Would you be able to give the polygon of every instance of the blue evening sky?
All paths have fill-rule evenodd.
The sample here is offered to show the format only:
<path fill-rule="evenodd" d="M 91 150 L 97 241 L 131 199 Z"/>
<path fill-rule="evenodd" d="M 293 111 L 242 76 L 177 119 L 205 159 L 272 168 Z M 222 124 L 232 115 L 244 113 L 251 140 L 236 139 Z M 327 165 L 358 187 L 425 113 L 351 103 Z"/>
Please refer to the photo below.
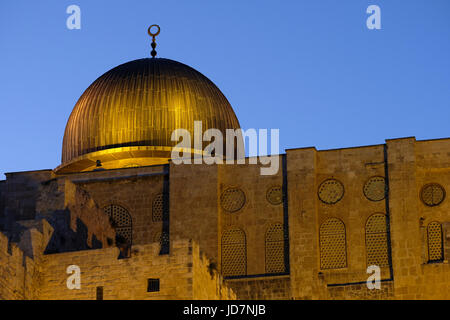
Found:
<path fill-rule="evenodd" d="M 243 128 L 280 128 L 280 149 L 313 146 L 320 149 L 338 148 L 384 143 L 385 139 L 412 136 L 421 139 L 450 137 L 450 0 L 367 0 L 217 1 L 165 1 L 58 0 L 48 1 L 1 0 L 0 9 L 0 180 L 5 172 L 53 168 L 60 164 L 62 140 L 66 122 L 75 103 L 85 89 L 99 76 L 116 65 L 135 59 L 150 56 L 150 39 L 146 33 L 148 25 L 156 23 L 162 27 L 158 40 L 158 56 L 177 60 L 193 67 L 211 79 L 222 91 L 231 103 Z M 368 30 L 366 26 L 366 9 L 371 3 L 381 7 L 381 30 Z M 67 8 L 71 3 L 81 7 L 81 30 L 70 30 L 66 28 Z"/>

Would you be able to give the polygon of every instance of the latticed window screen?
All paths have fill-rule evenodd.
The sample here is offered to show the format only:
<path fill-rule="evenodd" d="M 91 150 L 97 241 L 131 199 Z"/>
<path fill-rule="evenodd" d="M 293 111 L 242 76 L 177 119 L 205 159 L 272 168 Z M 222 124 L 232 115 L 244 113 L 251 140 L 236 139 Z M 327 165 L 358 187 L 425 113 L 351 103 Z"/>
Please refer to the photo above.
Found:
<path fill-rule="evenodd" d="M 336 218 L 330 218 L 321 225 L 319 233 L 320 243 L 320 255 L 321 269 L 330 269 L 343 268 L 347 266 L 346 245 L 346 237 L 345 226 L 343 222 Z"/>
<path fill-rule="evenodd" d="M 127 244 L 132 244 L 132 220 L 131 216 L 126 209 L 120 206 L 116 205 L 109 205 L 104 208 L 104 212 L 111 218 L 115 226 L 116 234 L 125 240 Z"/>
<path fill-rule="evenodd" d="M 154 198 L 152 206 L 152 220 L 155 222 L 162 221 L 163 217 L 163 196 L 161 193 Z"/>
<path fill-rule="evenodd" d="M 428 206 L 436 206 L 443 202 L 445 198 L 445 191 L 443 187 L 438 184 L 434 183 L 431 183 L 424 186 L 421 191 L 421 198 L 424 203 Z"/>
<path fill-rule="evenodd" d="M 367 266 L 375 265 L 381 267 L 389 265 L 388 242 L 388 235 L 386 215 L 381 213 L 377 213 L 370 216 L 367 221 L 366 224 L 365 234 L 366 240 Z"/>
<path fill-rule="evenodd" d="M 222 208 L 226 211 L 230 213 L 236 212 L 238 211 L 244 206 L 246 199 L 244 192 L 241 189 L 237 188 L 229 188 L 222 193 L 221 196 L 220 200 Z"/>
<path fill-rule="evenodd" d="M 285 272 L 284 253 L 284 233 L 282 224 L 274 224 L 268 228 L 265 237 L 265 255 L 266 269 L 266 273 L 278 273 Z"/>
<path fill-rule="evenodd" d="M 225 276 L 246 275 L 246 237 L 244 231 L 240 229 L 232 229 L 224 232 L 222 236 L 221 252 L 222 264 L 222 274 Z"/>
<path fill-rule="evenodd" d="M 443 256 L 442 235 L 442 225 L 438 222 L 430 222 L 427 227 L 428 245 L 428 257 L 429 261 L 439 261 L 443 260 Z"/>
<path fill-rule="evenodd" d="M 379 201 L 384 199 L 386 195 L 386 185 L 385 178 L 380 176 L 374 176 L 376 177 L 372 177 L 368 180 L 364 186 L 363 191 L 366 198 L 372 201 Z"/>
<path fill-rule="evenodd" d="M 323 202 L 327 204 L 334 204 L 341 200 L 344 195 L 344 188 L 343 184 L 339 181 L 335 179 L 328 179 L 326 180 L 320 184 L 318 192 L 319 199 Z"/>
<path fill-rule="evenodd" d="M 283 194 L 282 187 L 280 186 L 273 186 L 275 187 L 271 187 L 267 192 L 266 197 L 269 203 L 276 205 L 281 204 L 283 200 Z"/>

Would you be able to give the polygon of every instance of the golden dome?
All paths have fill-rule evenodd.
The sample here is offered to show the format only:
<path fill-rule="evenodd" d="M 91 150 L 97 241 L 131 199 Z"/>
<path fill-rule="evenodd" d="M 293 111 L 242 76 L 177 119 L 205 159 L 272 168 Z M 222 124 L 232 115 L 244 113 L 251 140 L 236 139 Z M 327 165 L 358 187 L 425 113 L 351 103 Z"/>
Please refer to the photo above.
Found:
<path fill-rule="evenodd" d="M 166 163 L 170 157 L 172 147 L 179 143 L 171 140 L 171 135 L 174 130 L 180 128 L 187 129 L 193 138 L 195 120 L 201 120 L 203 132 L 210 128 L 216 128 L 222 131 L 225 141 L 225 129 L 236 129 L 240 126 L 231 106 L 223 94 L 209 79 L 189 66 L 172 60 L 160 58 L 144 58 L 120 65 L 105 73 L 89 86 L 76 103 L 67 123 L 63 141 L 62 164 L 55 170 L 62 173 L 94 170 L 97 160 L 101 161 L 104 168 L 115 168 Z"/>

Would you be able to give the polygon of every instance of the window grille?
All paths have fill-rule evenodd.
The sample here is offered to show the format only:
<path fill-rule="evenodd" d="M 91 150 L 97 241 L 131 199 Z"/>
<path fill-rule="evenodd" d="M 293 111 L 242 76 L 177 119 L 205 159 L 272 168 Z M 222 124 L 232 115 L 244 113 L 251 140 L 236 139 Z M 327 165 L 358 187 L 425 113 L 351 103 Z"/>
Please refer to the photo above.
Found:
<path fill-rule="evenodd" d="M 266 197 L 269 203 L 270 203 L 273 205 L 277 205 L 282 203 L 283 199 L 283 194 L 282 187 L 280 186 L 273 186 L 275 187 L 271 187 L 267 192 Z"/>
<path fill-rule="evenodd" d="M 339 181 L 335 179 L 328 179 L 321 183 L 319 187 L 318 193 L 319 199 L 323 202 L 327 204 L 334 204 L 340 201 L 342 198 L 344 194 L 344 188 L 343 184 Z"/>
<path fill-rule="evenodd" d="M 131 216 L 126 209 L 120 206 L 116 205 L 109 205 L 104 208 L 104 212 L 110 217 L 114 225 L 116 231 L 116 235 L 120 241 L 125 241 L 126 243 L 131 245 L 132 241 L 132 220 Z"/>
<path fill-rule="evenodd" d="M 429 262 L 443 261 L 443 248 L 442 227 L 439 222 L 432 222 L 428 224 L 427 230 L 428 246 L 428 258 Z"/>
<path fill-rule="evenodd" d="M 285 244 L 284 237 L 284 232 L 282 224 L 274 224 L 268 228 L 265 237 L 265 255 L 266 269 L 266 273 L 280 273 L 285 272 L 284 251 Z"/>
<path fill-rule="evenodd" d="M 445 198 L 445 191 L 443 187 L 438 184 L 434 183 L 432 183 L 424 186 L 421 191 L 421 198 L 424 204 L 431 207 L 436 206 L 443 202 Z"/>
<path fill-rule="evenodd" d="M 152 219 L 155 223 L 156 222 L 162 221 L 163 217 L 163 196 L 161 193 L 154 198 L 152 208 Z"/>
<path fill-rule="evenodd" d="M 158 279 L 152 279 L 151 277 L 148 281 L 147 292 L 156 292 L 160 291 L 160 280 Z"/>
<path fill-rule="evenodd" d="M 367 264 L 368 266 L 375 265 L 381 267 L 389 265 L 388 242 L 388 235 L 386 215 L 381 213 L 377 213 L 370 216 L 367 220 L 365 230 L 366 244 Z"/>
<path fill-rule="evenodd" d="M 231 213 L 239 211 L 244 205 L 246 200 L 245 194 L 244 193 L 241 189 L 237 188 L 229 188 L 222 193 L 221 196 L 220 200 L 222 208 L 227 212 Z"/>
<path fill-rule="evenodd" d="M 222 274 L 225 276 L 246 275 L 246 237 L 244 232 L 240 229 L 230 229 L 232 230 L 225 231 L 222 236 L 221 252 L 222 264 Z"/>
<path fill-rule="evenodd" d="M 386 187 L 385 178 L 380 176 L 374 176 L 376 177 L 371 177 L 366 183 L 364 186 L 363 190 L 364 194 L 368 200 L 375 201 L 380 201 L 384 199 L 386 195 Z"/>
<path fill-rule="evenodd" d="M 319 237 L 320 239 L 320 257 L 321 269 L 331 269 L 344 268 L 347 266 L 346 245 L 346 237 L 345 226 L 343 222 L 336 218 L 330 218 L 323 223 L 320 227 Z"/>

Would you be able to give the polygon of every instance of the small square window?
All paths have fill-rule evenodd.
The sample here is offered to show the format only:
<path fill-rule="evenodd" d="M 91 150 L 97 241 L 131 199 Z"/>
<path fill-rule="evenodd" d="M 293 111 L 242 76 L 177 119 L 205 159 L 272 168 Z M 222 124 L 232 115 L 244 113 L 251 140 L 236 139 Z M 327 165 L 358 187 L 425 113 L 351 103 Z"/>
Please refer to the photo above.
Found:
<path fill-rule="evenodd" d="M 160 280 L 158 279 L 148 279 L 148 283 L 147 292 L 156 292 L 160 291 Z"/>

